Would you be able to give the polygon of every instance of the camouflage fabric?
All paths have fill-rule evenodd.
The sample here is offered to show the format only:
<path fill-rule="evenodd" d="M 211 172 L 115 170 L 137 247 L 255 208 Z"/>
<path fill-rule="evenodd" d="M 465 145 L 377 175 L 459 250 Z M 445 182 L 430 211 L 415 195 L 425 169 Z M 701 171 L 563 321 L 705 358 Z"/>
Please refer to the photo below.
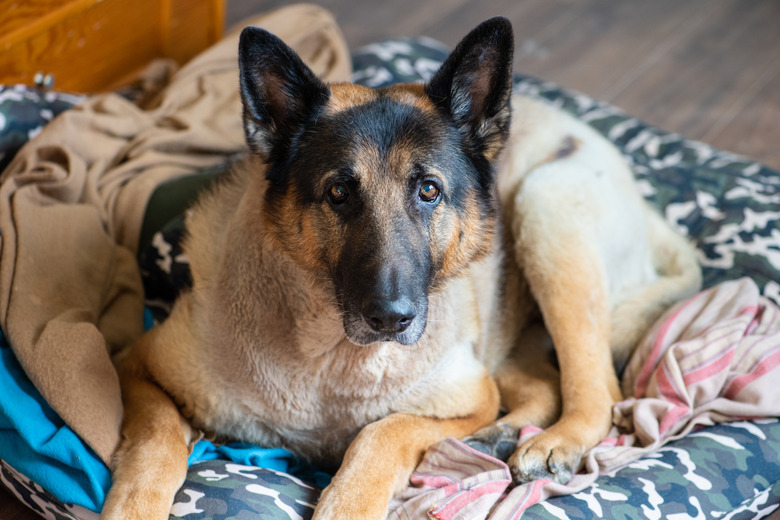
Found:
<path fill-rule="evenodd" d="M 8 86 L 0 86 L 0 172 L 4 169 L 21 146 L 38 133 L 50 121 L 57 115 L 83 100 L 83 96 L 57 92 L 49 92 L 20 85 Z"/>
<path fill-rule="evenodd" d="M 0 460 L 0 483 L 4 486 L 23 503 L 41 517 L 47 520 L 98 520 L 98 514 L 78 506 L 64 504 L 41 486 L 14 469 L 2 460 Z"/>
<path fill-rule="evenodd" d="M 780 503 L 780 424 L 776 418 L 771 420 L 722 424 L 702 429 L 664 447 L 653 454 L 618 471 L 613 475 L 602 476 L 588 490 L 566 496 L 552 498 L 531 507 L 523 514 L 523 519 L 600 518 L 725 518 L 759 518 L 777 510 Z"/>
<path fill-rule="evenodd" d="M 145 304 L 153 319 L 153 324 L 159 323 L 169 315 L 172 305 L 180 291 L 191 286 L 192 282 L 187 258 L 183 251 L 182 242 L 185 233 L 184 224 L 184 215 L 172 219 L 164 229 L 154 235 L 151 242 L 139 255 L 139 264 L 141 271 L 145 294 Z"/>
<path fill-rule="evenodd" d="M 536 78 L 517 76 L 516 91 L 546 99 L 591 124 L 615 143 L 633 167 L 644 194 L 678 230 L 690 237 L 699 249 L 706 287 L 745 275 L 754 279 L 764 294 L 780 305 L 780 173 L 752 161 L 651 127 L 611 106 Z M 529 508 L 523 518 L 761 518 L 778 511 L 780 500 L 780 420 L 729 423 L 704 428 L 598 481 L 589 490 L 569 496 L 553 498 Z M 267 470 L 242 466 L 222 459 L 191 465 L 186 482 L 177 495 L 172 518 L 200 519 L 267 518 L 310 518 L 318 491 L 313 485 Z M 438 43 L 425 39 L 406 39 L 367 46 L 354 52 L 354 81 L 371 86 L 384 86 L 395 82 L 424 80 L 434 72 L 448 51 Z M 187 260 L 180 247 L 184 220 L 180 216 L 155 235 L 139 260 L 147 283 L 148 306 L 154 309 L 157 320 L 164 318 L 177 292 L 189 284 Z M 29 482 L 33 489 L 17 494 L 39 512 L 41 500 L 60 515 L 46 518 L 81 518 Z M 19 475 L 1 471 L 6 486 L 16 486 Z"/>
<path fill-rule="evenodd" d="M 229 463 L 220 460 L 195 463 L 190 467 L 185 485 L 177 494 L 171 513 L 171 518 L 214 520 L 223 519 L 248 519 L 252 518 L 296 520 L 311 517 L 320 489 L 287 474 L 266 469 Z"/>

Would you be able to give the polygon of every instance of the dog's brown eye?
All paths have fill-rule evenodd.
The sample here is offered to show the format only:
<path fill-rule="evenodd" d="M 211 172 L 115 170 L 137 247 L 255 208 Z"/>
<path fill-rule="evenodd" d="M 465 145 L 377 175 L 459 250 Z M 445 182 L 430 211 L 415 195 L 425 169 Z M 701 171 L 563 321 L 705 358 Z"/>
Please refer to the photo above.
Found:
<path fill-rule="evenodd" d="M 420 199 L 426 202 L 431 202 L 435 201 L 438 197 L 440 192 L 439 188 L 432 182 L 426 182 L 421 185 L 419 191 L 419 195 Z"/>
<path fill-rule="evenodd" d="M 333 184 L 329 190 L 328 195 L 332 203 L 336 204 L 340 204 L 345 202 L 349 196 L 349 192 L 346 186 L 342 184 Z"/>

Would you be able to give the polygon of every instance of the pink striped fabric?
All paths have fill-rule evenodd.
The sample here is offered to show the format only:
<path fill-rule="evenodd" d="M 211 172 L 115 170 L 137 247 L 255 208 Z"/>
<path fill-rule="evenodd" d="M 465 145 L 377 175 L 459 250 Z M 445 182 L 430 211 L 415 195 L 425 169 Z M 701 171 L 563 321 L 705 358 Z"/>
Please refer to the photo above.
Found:
<path fill-rule="evenodd" d="M 393 520 L 422 519 L 454 519 L 465 520 L 478 518 L 494 504 L 498 501 L 511 482 L 511 477 L 507 466 L 502 462 L 478 452 L 451 437 L 431 447 L 411 479 L 411 486 L 406 492 L 396 496 L 391 504 L 389 518 Z"/>
<path fill-rule="evenodd" d="M 586 455 L 583 470 L 566 486 L 542 480 L 511 488 L 508 468 L 504 463 L 474 451 L 452 438 L 431 447 L 411 481 L 411 487 L 391 502 L 390 519 L 470 519 L 513 520 L 519 518 L 527 508 L 551 496 L 575 493 L 591 485 L 600 474 L 614 471 L 689 433 L 698 426 L 741 419 L 780 416 L 780 325 L 780 310 L 769 300 L 761 296 L 754 282 L 746 278 L 716 286 L 670 309 L 638 346 L 623 376 L 623 394 L 630 397 L 613 407 L 614 424 L 608 438 Z M 520 443 L 539 433 L 539 428 L 527 427 L 520 434 Z"/>

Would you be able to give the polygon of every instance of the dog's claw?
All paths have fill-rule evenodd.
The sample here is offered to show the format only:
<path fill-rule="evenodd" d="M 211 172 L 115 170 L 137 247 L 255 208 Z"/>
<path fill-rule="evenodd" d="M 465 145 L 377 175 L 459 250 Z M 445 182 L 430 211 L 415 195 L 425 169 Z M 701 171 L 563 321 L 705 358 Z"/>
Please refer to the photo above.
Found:
<path fill-rule="evenodd" d="M 514 453 L 517 447 L 519 430 L 515 428 L 505 424 L 498 423 L 481 429 L 470 436 L 463 439 L 464 443 L 476 450 L 500 460 L 505 461 Z"/>
<path fill-rule="evenodd" d="M 515 465 L 510 465 L 510 470 L 513 480 L 516 484 L 520 484 L 540 479 L 546 479 L 557 483 L 564 484 L 568 483 L 572 478 L 574 473 L 572 467 L 567 464 L 554 464 L 548 463 L 543 465 L 523 464 L 522 467 Z"/>

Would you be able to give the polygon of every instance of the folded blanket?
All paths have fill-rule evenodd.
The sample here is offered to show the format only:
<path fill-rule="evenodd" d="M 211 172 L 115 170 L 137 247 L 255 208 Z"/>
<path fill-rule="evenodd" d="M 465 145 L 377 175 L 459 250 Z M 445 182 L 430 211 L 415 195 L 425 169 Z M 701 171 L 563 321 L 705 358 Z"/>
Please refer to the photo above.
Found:
<path fill-rule="evenodd" d="M 20 151 L 0 178 L 0 325 L 25 372 L 49 404 L 103 461 L 109 461 L 118 442 L 122 411 L 118 379 L 109 356 L 138 337 L 143 332 L 142 287 L 134 255 L 148 198 L 160 183 L 218 163 L 244 147 L 237 79 L 237 31 L 183 66 L 157 100 L 144 109 L 115 94 L 96 95 L 58 117 Z M 327 11 L 312 5 L 295 5 L 278 10 L 251 21 L 276 33 L 295 49 L 320 77 L 332 81 L 348 79 L 351 68 L 348 50 L 335 21 Z"/>
<path fill-rule="evenodd" d="M 624 395 L 632 396 L 614 406 L 614 425 L 607 439 L 586 455 L 584 468 L 567 486 L 540 479 L 507 491 L 511 482 L 507 466 L 502 462 L 475 451 L 451 438 L 431 447 L 412 478 L 413 487 L 395 498 L 391 510 L 393 519 L 477 519 L 506 520 L 518 518 L 526 509 L 548 497 L 576 493 L 593 484 L 599 475 L 613 472 L 702 426 L 740 419 L 780 416 L 780 309 L 771 301 L 761 296 L 755 282 L 746 278 L 721 284 L 671 308 L 639 345 L 622 378 Z M 540 432 L 538 428 L 528 427 L 521 430 L 520 443 Z"/>

